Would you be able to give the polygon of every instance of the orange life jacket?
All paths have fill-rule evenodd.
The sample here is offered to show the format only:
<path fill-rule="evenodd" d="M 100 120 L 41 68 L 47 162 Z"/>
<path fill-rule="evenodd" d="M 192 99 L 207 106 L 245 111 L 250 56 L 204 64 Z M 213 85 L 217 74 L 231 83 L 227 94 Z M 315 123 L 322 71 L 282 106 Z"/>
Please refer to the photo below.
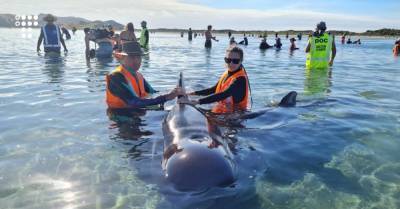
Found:
<path fill-rule="evenodd" d="M 243 67 L 240 70 L 232 75 L 228 78 L 228 70 L 226 70 L 219 80 L 219 81 L 216 88 L 215 94 L 222 92 L 229 88 L 232 83 L 238 78 L 241 77 L 245 77 L 246 81 L 246 88 L 245 95 L 243 99 L 243 100 L 238 103 L 234 103 L 232 96 L 229 97 L 217 103 L 212 110 L 212 112 L 217 113 L 228 113 L 232 112 L 236 110 L 247 110 L 249 106 L 249 83 L 247 75 Z"/>
<path fill-rule="evenodd" d="M 393 54 L 396 56 L 400 55 L 400 44 L 396 44 L 393 49 Z"/>
<path fill-rule="evenodd" d="M 121 65 L 116 68 L 111 74 L 120 72 L 125 78 L 127 83 L 139 98 L 145 98 L 148 94 L 145 90 L 144 83 L 144 79 L 141 73 L 137 72 L 133 75 Z M 111 108 L 128 108 L 128 106 L 123 100 L 116 96 L 112 94 L 110 90 L 109 89 L 110 75 L 106 75 L 106 80 L 107 84 L 106 89 L 106 101 L 110 109 Z"/>

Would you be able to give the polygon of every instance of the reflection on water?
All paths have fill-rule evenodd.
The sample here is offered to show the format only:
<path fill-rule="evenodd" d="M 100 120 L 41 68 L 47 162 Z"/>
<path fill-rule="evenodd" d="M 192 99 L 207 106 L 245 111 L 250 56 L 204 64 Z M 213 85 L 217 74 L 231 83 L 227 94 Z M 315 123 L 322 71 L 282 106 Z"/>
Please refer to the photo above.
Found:
<path fill-rule="evenodd" d="M 161 165 L 164 139 L 161 124 L 167 112 L 149 110 L 142 114 L 131 114 L 124 118 L 108 117 L 105 102 L 105 75 L 115 69 L 119 62 L 111 59 L 103 61 L 94 59 L 87 64 L 84 55 L 84 33 L 78 33 L 67 42 L 69 53 L 54 59 L 27 52 L 26 46 L 34 46 L 40 31 L 33 28 L 32 39 L 13 39 L 20 36 L 20 30 L 0 29 L 0 38 L 12 42 L 1 46 L 0 55 L 0 149 L 0 208 L 176 208 L 175 201 L 186 202 L 181 208 L 336 208 L 399 209 L 400 167 L 399 117 L 400 112 L 399 59 L 393 57 L 391 51 L 393 40 L 364 38 L 362 45 L 338 45 L 338 51 L 332 71 L 334 76 L 325 71 L 304 72 L 306 41 L 298 42 L 299 51 L 288 55 L 289 40 L 284 40 L 282 51 L 271 50 L 259 51 L 259 39 L 249 37 L 249 45 L 244 48 L 244 65 L 251 80 L 254 111 L 258 111 L 290 90 L 295 90 L 306 97 L 307 102 L 300 97 L 296 108 L 273 108 L 261 116 L 241 122 L 242 128 L 229 124 L 223 130 L 234 145 L 234 159 L 238 166 L 238 176 L 235 187 L 211 190 L 201 194 L 172 194 L 163 187 L 163 174 Z M 196 90 L 213 86 L 223 72 L 225 51 L 229 41 L 226 36 L 213 44 L 213 49 L 204 49 L 204 38 L 195 38 L 191 43 L 175 34 L 156 33 L 151 36 L 151 57 L 143 58 L 143 75 L 161 94 L 175 87 L 179 71 L 184 71 L 188 89 Z M 165 103 L 166 111 L 172 103 Z"/>
<path fill-rule="evenodd" d="M 116 136 L 117 139 L 132 140 L 138 140 L 145 136 L 151 136 L 153 133 L 150 131 L 141 130 L 146 127 L 144 121 L 140 118 L 146 115 L 146 110 L 139 110 L 119 109 L 107 109 L 107 114 L 110 119 L 116 123 L 112 124 L 110 128 L 115 129 L 113 128 L 118 128 L 118 133 Z"/>
<path fill-rule="evenodd" d="M 317 96 L 319 95 L 328 96 L 330 92 L 330 88 L 332 84 L 331 80 L 332 78 L 332 71 L 329 67 L 329 69 L 306 69 L 305 72 L 304 90 L 304 94 L 310 96 L 312 95 Z"/>
<path fill-rule="evenodd" d="M 146 69 L 150 68 L 150 62 L 151 64 L 150 59 L 150 53 L 146 53 L 146 54 L 142 56 L 142 64 L 141 66 L 142 70 L 146 70 Z"/>
<path fill-rule="evenodd" d="M 43 73 L 47 75 L 49 78 L 49 83 L 61 83 L 63 79 L 65 65 L 65 61 L 66 57 L 62 57 L 58 54 L 56 55 L 51 55 L 53 56 L 46 55 L 43 57 L 44 61 Z"/>

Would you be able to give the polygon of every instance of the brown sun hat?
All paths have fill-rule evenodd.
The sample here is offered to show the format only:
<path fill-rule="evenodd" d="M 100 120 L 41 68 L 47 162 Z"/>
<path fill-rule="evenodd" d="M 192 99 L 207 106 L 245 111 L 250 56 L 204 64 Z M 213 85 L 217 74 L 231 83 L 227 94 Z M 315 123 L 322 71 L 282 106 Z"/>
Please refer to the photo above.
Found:
<path fill-rule="evenodd" d="M 43 21 L 48 22 L 55 22 L 57 19 L 57 17 L 51 14 L 46 15 L 44 18 L 43 16 Z"/>

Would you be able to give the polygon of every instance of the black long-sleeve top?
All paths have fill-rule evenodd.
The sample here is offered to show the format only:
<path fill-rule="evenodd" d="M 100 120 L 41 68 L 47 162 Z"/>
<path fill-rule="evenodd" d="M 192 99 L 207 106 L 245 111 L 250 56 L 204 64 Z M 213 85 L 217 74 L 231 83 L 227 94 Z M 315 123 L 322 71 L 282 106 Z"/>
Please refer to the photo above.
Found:
<path fill-rule="evenodd" d="M 244 99 L 246 92 L 246 78 L 244 77 L 238 77 L 225 91 L 215 94 L 215 93 L 218 83 L 218 81 L 213 87 L 202 90 L 196 91 L 195 90 L 195 95 L 205 96 L 209 96 L 199 100 L 199 104 L 207 104 L 215 102 L 221 101 L 231 96 L 232 96 L 233 100 L 234 103 L 238 103 L 242 101 Z M 228 72 L 228 75 L 226 79 L 238 72 L 239 71 L 234 71 L 236 72 Z"/>

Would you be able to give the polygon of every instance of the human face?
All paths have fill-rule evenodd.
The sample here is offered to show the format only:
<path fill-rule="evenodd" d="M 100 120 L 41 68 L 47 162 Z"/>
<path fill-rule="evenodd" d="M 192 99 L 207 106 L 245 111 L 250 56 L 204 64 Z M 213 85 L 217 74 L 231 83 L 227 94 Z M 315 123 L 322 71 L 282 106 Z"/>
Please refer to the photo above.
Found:
<path fill-rule="evenodd" d="M 137 55 L 133 56 L 129 55 L 125 57 L 124 61 L 124 65 L 133 69 L 136 71 L 138 71 L 141 65 L 141 56 L 135 56 Z"/>
<path fill-rule="evenodd" d="M 225 58 L 225 62 L 227 67 L 230 72 L 234 72 L 235 71 L 241 66 L 242 60 L 240 60 L 240 55 L 236 52 L 227 52 Z M 237 63 L 235 63 L 235 60 L 239 60 L 239 62 Z M 231 61 L 228 63 L 226 63 L 226 61 Z"/>

